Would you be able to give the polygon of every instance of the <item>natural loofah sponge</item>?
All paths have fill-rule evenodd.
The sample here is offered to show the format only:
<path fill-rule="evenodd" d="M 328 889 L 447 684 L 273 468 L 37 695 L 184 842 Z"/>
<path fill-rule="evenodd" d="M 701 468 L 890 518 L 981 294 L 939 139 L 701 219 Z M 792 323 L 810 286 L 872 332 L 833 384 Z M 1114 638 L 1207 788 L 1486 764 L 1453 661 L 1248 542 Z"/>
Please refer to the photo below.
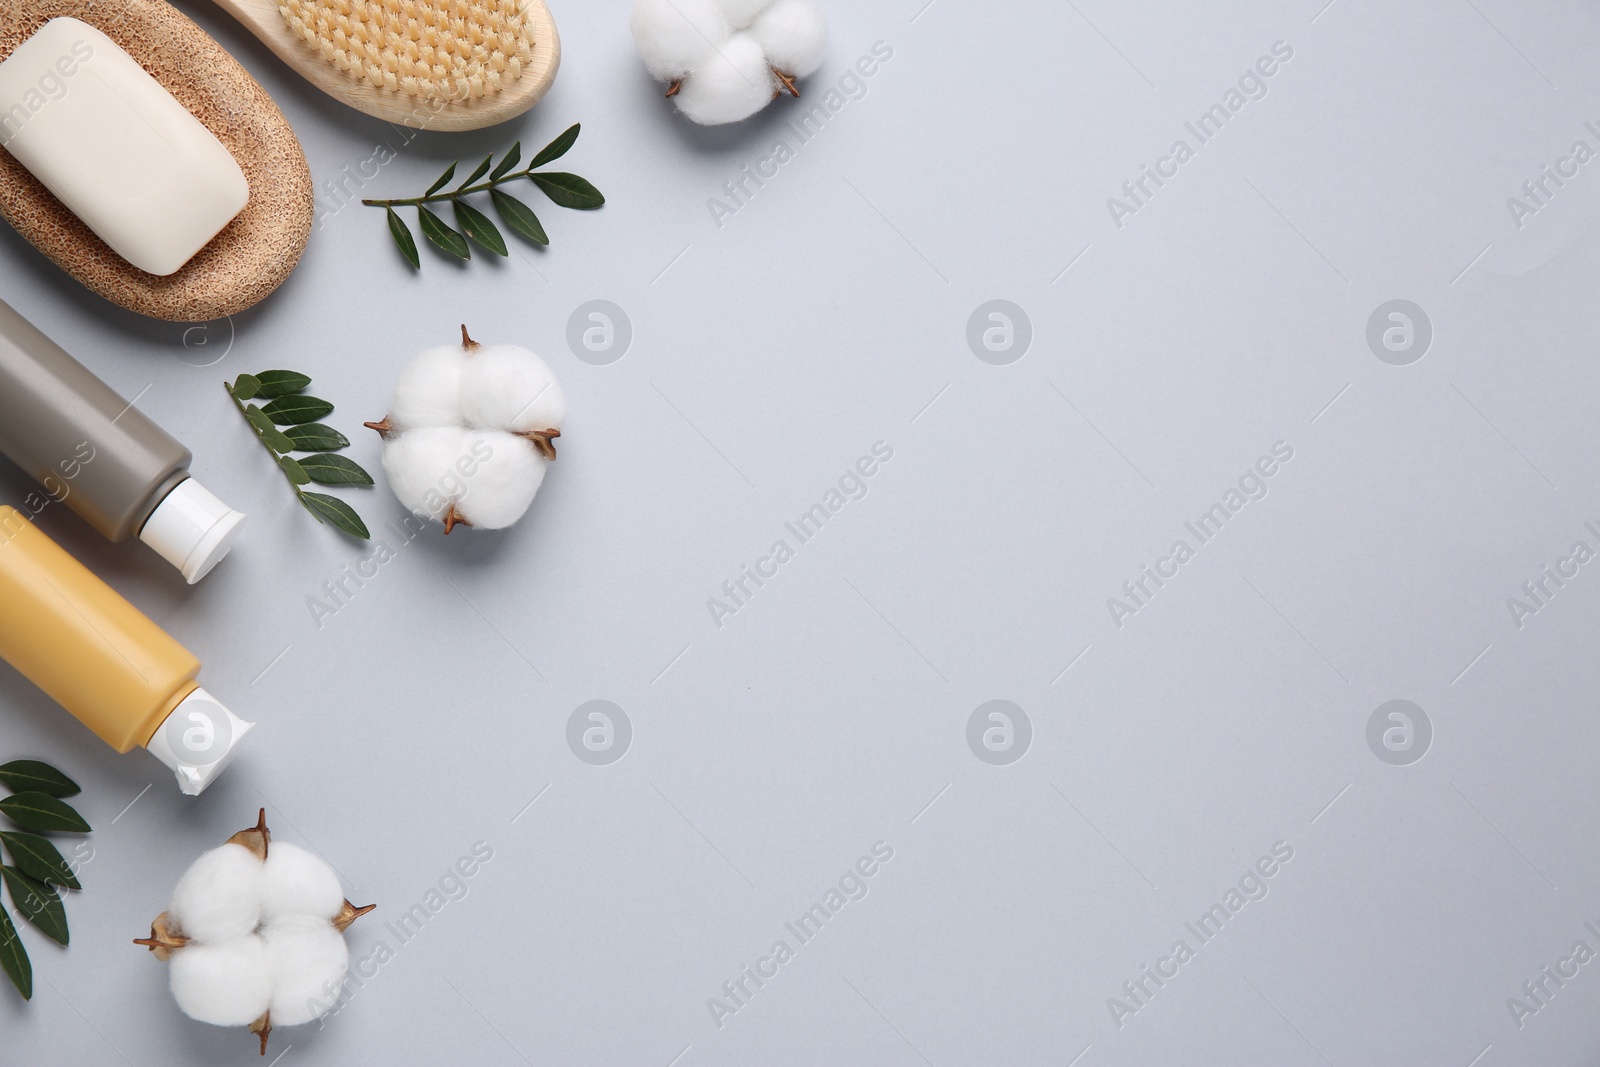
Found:
<path fill-rule="evenodd" d="M 531 45 L 524 27 L 524 7 L 518 0 L 280 0 L 279 11 L 290 29 L 331 64 L 357 81 L 422 99 L 470 100 L 497 92 L 519 77 L 531 58 Z"/>
<path fill-rule="evenodd" d="M 568 411 L 565 396 L 550 367 L 532 351 L 513 345 L 481 345 L 471 339 L 463 325 L 461 346 L 426 349 L 401 371 L 389 416 L 366 425 L 384 436 L 384 468 L 394 495 L 413 513 L 444 523 L 447 535 L 457 525 L 496 530 L 512 525 L 527 511 L 542 484 Z"/>
<path fill-rule="evenodd" d="M 334 1006 L 350 960 L 342 931 L 372 907 L 357 908 L 343 898 L 336 873 L 324 860 L 289 843 L 272 844 L 263 809 L 256 826 L 234 835 L 226 844 L 202 855 L 180 879 L 169 910 L 155 919 L 149 937 L 135 940 L 170 965 L 169 986 L 180 1009 L 197 1021 L 222 1026 L 247 1026 L 259 1036 L 263 1056 L 273 1025 L 298 1025 L 319 1018 Z"/>
<path fill-rule="evenodd" d="M 633 36 L 649 73 L 670 84 L 667 93 L 687 117 L 700 124 L 723 124 L 748 118 L 784 92 L 799 97 L 795 80 L 813 74 L 825 60 L 828 38 L 826 13 L 820 0 L 636 0 L 631 23 Z"/>

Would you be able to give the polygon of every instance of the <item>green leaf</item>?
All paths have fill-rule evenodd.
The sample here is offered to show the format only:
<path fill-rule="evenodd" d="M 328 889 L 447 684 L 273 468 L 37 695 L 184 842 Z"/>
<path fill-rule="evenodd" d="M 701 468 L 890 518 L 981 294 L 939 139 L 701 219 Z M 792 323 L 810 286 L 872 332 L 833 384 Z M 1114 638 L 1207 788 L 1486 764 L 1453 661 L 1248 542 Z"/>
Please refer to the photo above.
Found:
<path fill-rule="evenodd" d="M 289 456 L 279 456 L 277 462 L 294 485 L 301 486 L 308 484 L 311 480 L 311 476 L 303 467 L 300 462 Z"/>
<path fill-rule="evenodd" d="M 328 495 L 312 492 L 302 492 L 300 495 L 303 505 L 321 520 L 330 522 L 343 532 L 362 539 L 370 539 L 370 533 L 364 523 L 352 508 L 343 501 Z"/>
<path fill-rule="evenodd" d="M 15 906 L 25 919 L 52 939 L 63 945 L 68 945 L 70 938 L 64 905 L 56 890 L 11 866 L 2 866 L 0 870 Z"/>
<path fill-rule="evenodd" d="M 241 374 L 228 388 L 235 398 L 241 401 L 249 400 L 259 395 L 260 383 L 256 376 L 248 374 Z"/>
<path fill-rule="evenodd" d="M 25 1000 L 31 1000 L 33 986 L 31 964 L 17 932 L 9 916 L 4 909 L 0 907 L 0 965 Z"/>
<path fill-rule="evenodd" d="M 323 485 L 374 485 L 371 475 L 355 462 L 345 457 L 330 453 L 319 453 L 301 459 L 299 464 L 311 480 Z"/>
<path fill-rule="evenodd" d="M 323 423 L 307 423 L 286 428 L 282 433 L 293 444 L 293 451 L 317 451 L 338 450 L 349 446 L 350 442 L 342 433 Z"/>
<path fill-rule="evenodd" d="M 491 180 L 497 180 L 510 171 L 520 159 L 521 152 L 520 141 L 513 143 L 499 164 L 495 166 L 490 175 Z"/>
<path fill-rule="evenodd" d="M 62 801 L 38 791 L 24 791 L 0 800 L 0 812 L 23 829 L 38 831 L 63 831 L 85 833 L 90 832 L 90 827 L 74 809 Z"/>
<path fill-rule="evenodd" d="M 533 159 L 529 165 L 529 169 L 533 169 L 555 160 L 566 153 L 577 140 L 582 124 L 574 124 L 546 146 Z"/>
<path fill-rule="evenodd" d="M 275 427 L 271 418 L 257 405 L 251 403 L 246 410 L 246 417 L 266 445 L 275 452 L 282 453 L 294 450 L 292 442 L 279 430 Z"/>
<path fill-rule="evenodd" d="M 298 372 L 283 370 L 267 370 L 256 375 L 260 385 L 256 395 L 262 398 L 270 399 L 301 392 L 311 384 L 312 379 L 308 376 Z"/>
<path fill-rule="evenodd" d="M 419 217 L 424 234 L 430 242 L 448 254 L 460 260 L 470 259 L 470 249 L 462 236 L 448 226 L 435 214 L 426 207 L 419 205 Z"/>
<path fill-rule="evenodd" d="M 292 394 L 277 398 L 262 408 L 263 413 L 277 426 L 294 425 L 316 421 L 334 411 L 334 405 L 328 401 L 312 396 L 301 394 Z"/>
<path fill-rule="evenodd" d="M 550 199 L 560 206 L 582 210 L 591 210 L 601 207 L 605 202 L 604 196 L 590 183 L 578 175 L 562 172 L 529 174 L 530 179 L 543 190 Z"/>
<path fill-rule="evenodd" d="M 450 181 L 454 174 L 459 161 L 452 163 L 445 171 L 425 192 L 425 196 L 431 195 L 441 189 Z"/>
<path fill-rule="evenodd" d="M 505 256 L 509 253 L 503 237 L 493 223 L 486 215 L 463 200 L 457 199 L 452 202 L 454 206 L 456 220 L 461 229 L 476 242 L 497 255 Z"/>
<path fill-rule="evenodd" d="M 4 845 L 14 863 L 24 872 L 40 881 L 73 889 L 80 889 L 81 885 L 65 859 L 48 839 L 32 834 L 0 831 L 0 844 Z"/>
<path fill-rule="evenodd" d="M 403 256 L 414 269 L 420 269 L 420 259 L 414 238 L 409 228 L 394 209 L 386 206 L 387 221 L 391 235 Z"/>
<path fill-rule="evenodd" d="M 491 193 L 491 200 L 497 212 L 508 227 L 517 233 L 539 245 L 549 245 L 549 239 L 535 213 L 520 200 L 495 188 Z"/>
<path fill-rule="evenodd" d="M 492 152 L 470 175 L 457 186 L 457 191 L 471 185 L 489 171 L 490 166 L 493 158 Z"/>
<path fill-rule="evenodd" d="M 13 792 L 35 790 L 59 798 L 74 796 L 81 792 L 81 788 L 73 780 L 57 769 L 43 762 L 31 760 L 16 760 L 0 766 L 0 782 Z"/>

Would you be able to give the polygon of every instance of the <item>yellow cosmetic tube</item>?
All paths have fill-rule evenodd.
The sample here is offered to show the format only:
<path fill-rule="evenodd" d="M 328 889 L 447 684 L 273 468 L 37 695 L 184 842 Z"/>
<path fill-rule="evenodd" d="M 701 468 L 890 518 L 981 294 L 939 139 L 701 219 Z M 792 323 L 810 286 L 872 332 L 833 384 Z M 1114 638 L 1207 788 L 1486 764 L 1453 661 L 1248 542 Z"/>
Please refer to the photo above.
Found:
<path fill-rule="evenodd" d="M 201 665 L 194 655 L 9 506 L 0 506 L 0 655 L 120 753 L 142 745 L 173 770 L 184 794 L 199 795 L 231 760 L 238 744 L 255 724 L 242 721 L 195 682 Z"/>

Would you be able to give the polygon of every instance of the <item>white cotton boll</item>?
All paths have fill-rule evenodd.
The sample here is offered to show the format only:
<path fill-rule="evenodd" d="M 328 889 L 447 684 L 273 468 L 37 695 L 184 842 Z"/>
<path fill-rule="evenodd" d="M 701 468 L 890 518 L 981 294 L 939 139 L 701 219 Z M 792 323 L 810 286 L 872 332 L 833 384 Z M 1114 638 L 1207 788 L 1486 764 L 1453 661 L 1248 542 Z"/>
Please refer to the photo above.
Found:
<path fill-rule="evenodd" d="M 468 450 L 478 462 L 467 489 L 457 502 L 458 513 L 476 529 L 503 529 L 515 523 L 528 510 L 542 483 L 548 462 L 527 439 L 500 431 L 472 431 Z"/>
<path fill-rule="evenodd" d="M 465 485 L 456 464 L 468 453 L 469 431 L 460 427 L 426 427 L 405 432 L 388 438 L 385 443 L 383 465 L 390 487 L 402 504 L 414 513 L 442 522 L 450 507 Z"/>
<path fill-rule="evenodd" d="M 460 345 L 426 349 L 417 355 L 402 370 L 397 381 L 394 400 L 389 416 L 391 424 L 398 430 L 426 427 L 459 425 L 461 421 L 461 376 L 468 354 Z"/>
<path fill-rule="evenodd" d="M 718 5 L 731 26 L 738 31 L 748 28 L 756 18 L 772 4 L 773 0 L 718 0 Z"/>
<path fill-rule="evenodd" d="M 253 935 L 246 936 L 216 944 L 191 943 L 174 952 L 170 961 L 170 989 L 180 1009 L 197 1021 L 220 1026 L 239 1026 L 251 1024 L 268 1009 L 273 993 L 273 984 L 262 939 Z"/>
<path fill-rule="evenodd" d="M 634 38 L 648 71 L 659 80 L 671 80 L 682 77 L 695 67 L 704 55 L 722 44 L 731 33 L 731 29 L 716 0 L 638 0 L 633 10 L 631 25 Z"/>
<path fill-rule="evenodd" d="M 344 905 L 344 895 L 337 874 L 327 862 L 307 850 L 286 842 L 273 842 L 263 865 L 260 915 L 267 922 L 287 916 L 300 915 L 328 921 L 334 918 Z"/>
<path fill-rule="evenodd" d="M 762 48 L 750 35 L 740 33 L 731 37 L 717 50 L 705 56 L 683 83 L 679 92 L 673 99 L 681 112 L 695 122 L 706 126 L 740 121 L 754 114 L 771 102 L 778 85 Z"/>
<path fill-rule="evenodd" d="M 749 32 L 762 48 L 769 63 L 778 70 L 797 78 L 808 76 L 819 69 L 826 57 L 828 42 L 827 16 L 820 0 L 776 0 L 750 27 Z"/>
<path fill-rule="evenodd" d="M 250 934 L 258 924 L 260 917 L 263 864 L 249 849 L 237 844 L 226 844 L 201 855 L 181 878 L 174 890 L 169 909 L 170 920 L 185 936 L 201 942 L 220 943 Z"/>
<path fill-rule="evenodd" d="M 348 970 L 349 952 L 344 936 L 325 920 L 304 916 L 273 920 L 263 928 L 261 939 L 265 944 L 265 957 L 272 984 L 270 1002 L 271 1020 L 274 1025 L 294 1026 L 309 1022 L 327 1013 L 338 999 L 340 987 Z"/>
<path fill-rule="evenodd" d="M 482 345 L 471 353 L 461 376 L 462 414 L 466 423 L 473 427 L 511 431 L 536 431 L 560 428 L 567 415 L 567 402 L 551 368 L 543 359 L 528 349 L 512 345 Z"/>

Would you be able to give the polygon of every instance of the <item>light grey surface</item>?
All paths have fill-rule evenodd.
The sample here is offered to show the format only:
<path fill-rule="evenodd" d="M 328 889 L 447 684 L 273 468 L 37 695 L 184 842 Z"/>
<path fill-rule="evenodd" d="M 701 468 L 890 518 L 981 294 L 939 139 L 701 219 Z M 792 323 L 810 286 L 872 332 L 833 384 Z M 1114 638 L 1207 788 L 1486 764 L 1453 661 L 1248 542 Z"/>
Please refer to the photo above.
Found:
<path fill-rule="evenodd" d="M 569 163 L 610 197 L 600 214 L 542 211 L 554 247 L 458 271 L 426 250 L 420 278 L 403 268 L 372 209 L 337 206 L 324 185 L 400 134 L 322 99 L 209 7 L 193 12 L 275 93 L 304 141 L 328 214 L 294 277 L 257 311 L 193 329 L 138 320 L 91 298 L 9 233 L 0 239 L 6 298 L 195 449 L 195 475 L 252 518 L 235 555 L 193 590 L 138 545 L 108 546 L 61 508 L 40 525 L 202 655 L 207 687 L 261 724 L 252 749 L 199 802 L 181 798 L 151 758 L 112 754 L 9 670 L 0 673 L 4 752 L 53 759 L 81 778 L 96 831 L 65 954 L 31 935 L 40 991 L 28 1008 L 0 995 L 0 1063 L 255 1063 L 250 1038 L 182 1020 L 138 937 L 191 857 L 266 811 L 277 832 L 326 854 L 373 915 L 350 933 L 360 958 L 479 840 L 495 857 L 326 1026 L 275 1036 L 284 1063 L 709 1064 L 1588 1064 L 1600 1054 L 1600 962 L 1590 962 L 1519 1029 L 1506 1002 L 1600 927 L 1594 647 L 1600 564 L 1588 564 L 1519 628 L 1506 602 L 1580 540 L 1600 550 L 1596 351 L 1600 161 L 1589 163 L 1518 229 L 1505 201 L 1581 139 L 1600 150 L 1600 13 L 1572 0 L 1155 4 L 835 1 L 833 59 L 804 89 L 739 129 L 696 130 L 674 118 L 632 55 L 624 2 L 555 5 L 566 61 L 550 97 L 507 130 L 418 137 L 367 186 L 368 195 L 410 195 L 448 163 L 586 124 Z M 559 461 L 529 517 L 507 534 L 417 538 L 318 629 L 306 601 L 365 552 L 302 514 L 219 388 L 223 377 L 281 365 L 311 372 L 345 428 L 382 414 L 397 365 L 418 347 L 449 341 L 461 321 L 482 339 L 525 342 L 551 358 L 573 402 Z M 568 717 L 591 699 L 625 708 L 634 736 L 623 760 L 597 767 L 568 750 Z M 567 348 L 568 316 L 595 298 L 624 308 L 634 335 L 621 361 L 592 366 Z M 1368 317 L 1391 299 L 1424 308 L 1434 336 L 1420 361 L 1394 366 L 1367 347 Z M 1008 366 L 978 359 L 967 345 L 968 316 L 996 298 L 1026 311 L 1032 348 Z M 1023 708 L 1033 731 L 1024 759 L 999 766 L 968 749 L 969 717 L 991 699 Z M 1368 718 L 1388 700 L 1413 701 L 1432 725 L 1425 758 L 1399 766 L 1368 748 Z M 880 840 L 894 855 L 808 945 L 785 930 Z M 894 455 L 808 544 L 784 530 L 880 440 Z M 1294 55 L 1205 146 L 1185 129 L 1280 40 Z M 894 56 L 807 142 L 786 126 L 880 40 Z M 1186 930 L 1279 841 L 1294 854 L 1208 944 Z M 1294 454 L 1206 544 L 1185 530 L 1280 441 Z M 1196 155 L 1119 229 L 1106 202 L 1181 137 Z M 719 1029 L 706 1002 L 782 938 L 796 955 Z M 795 555 L 718 629 L 706 601 L 783 537 Z M 1119 629 L 1106 602 L 1182 538 L 1195 554 Z M 719 228 L 707 201 L 782 139 L 794 156 Z M 1108 1002 L 1182 938 L 1195 955 L 1119 1028 Z M 374 523 L 400 514 L 381 486 L 358 501 Z M 363 438 L 353 454 L 376 470 L 377 441 Z"/>

